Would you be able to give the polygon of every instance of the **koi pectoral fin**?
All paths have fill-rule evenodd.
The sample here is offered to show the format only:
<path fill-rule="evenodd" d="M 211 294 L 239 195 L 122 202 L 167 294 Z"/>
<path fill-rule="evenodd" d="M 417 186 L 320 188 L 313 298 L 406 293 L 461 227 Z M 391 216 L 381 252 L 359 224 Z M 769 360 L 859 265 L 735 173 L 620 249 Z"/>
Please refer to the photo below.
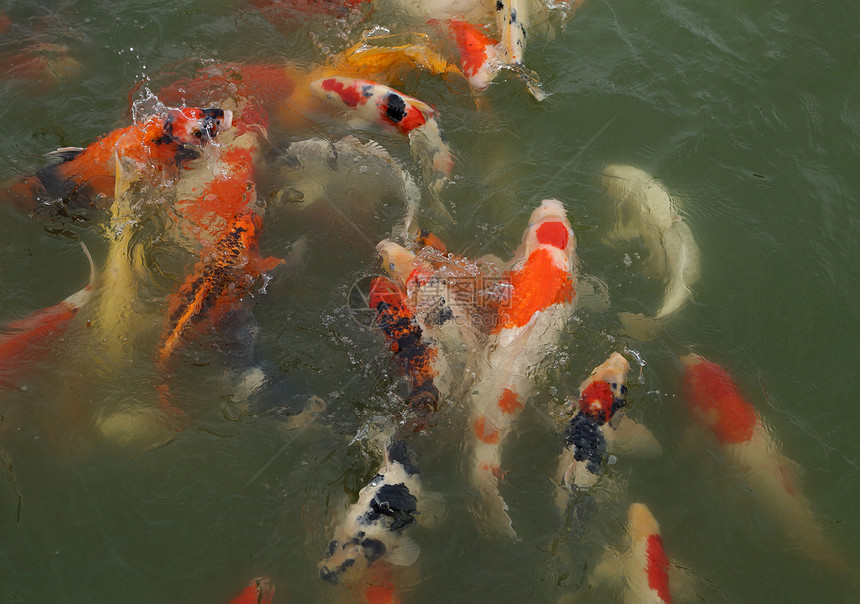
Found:
<path fill-rule="evenodd" d="M 255 264 L 255 269 L 261 273 L 269 273 L 277 267 L 288 263 L 284 258 L 271 257 L 258 260 Z"/>

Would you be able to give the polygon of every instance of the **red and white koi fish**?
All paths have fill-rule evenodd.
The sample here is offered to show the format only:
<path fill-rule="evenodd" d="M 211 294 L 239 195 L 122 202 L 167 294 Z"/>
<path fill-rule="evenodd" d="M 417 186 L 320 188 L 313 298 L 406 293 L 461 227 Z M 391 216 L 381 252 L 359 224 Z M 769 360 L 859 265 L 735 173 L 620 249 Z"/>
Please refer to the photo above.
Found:
<path fill-rule="evenodd" d="M 473 387 L 470 399 L 472 437 L 469 473 L 480 494 L 478 515 L 487 517 L 489 525 L 514 536 L 506 504 L 498 492 L 498 480 L 502 477 L 500 447 L 511 426 L 513 420 L 534 391 L 534 369 L 545 358 L 547 346 L 555 344 L 574 309 L 576 272 L 575 265 L 575 238 L 563 206 L 557 199 L 543 201 L 533 213 L 510 272 L 511 295 L 507 308 L 501 308 L 499 325 L 490 338 L 485 364 L 477 371 L 479 378 Z"/>
<path fill-rule="evenodd" d="M 0 388 L 13 389 L 15 378 L 25 371 L 38 357 L 49 349 L 47 340 L 61 337 L 67 328 L 69 323 L 83 306 L 90 300 L 96 276 L 96 272 L 91 255 L 85 245 L 81 244 L 90 266 L 90 275 L 88 284 L 82 289 L 68 297 L 57 305 L 41 310 L 26 318 L 7 324 L 0 335 Z"/>
<path fill-rule="evenodd" d="M 447 27 L 453 38 L 458 51 L 461 69 L 473 90 L 482 91 L 486 89 L 498 73 L 500 62 L 498 55 L 498 41 L 487 35 L 482 28 L 457 18 L 444 21 L 430 20 L 431 24 L 443 25 Z"/>
<path fill-rule="evenodd" d="M 353 127 L 389 127 L 409 137 L 412 151 L 422 166 L 428 185 L 435 194 L 439 191 L 450 174 L 454 164 L 453 154 L 441 134 L 436 110 L 423 101 L 403 94 L 385 85 L 358 78 L 334 76 L 311 81 L 310 87 L 313 94 L 335 108 L 346 111 Z"/>
<path fill-rule="evenodd" d="M 596 368 L 580 387 L 580 396 L 572 411 L 575 413 L 565 430 L 564 437 L 566 447 L 559 460 L 559 475 L 565 490 L 559 503 L 567 500 L 570 494 L 583 490 L 587 491 L 598 481 L 608 454 L 621 450 L 655 455 L 661 453 L 660 445 L 646 428 L 623 414 L 627 394 L 626 377 L 629 370 L 629 362 L 620 354 L 614 351 L 609 358 Z"/>
<path fill-rule="evenodd" d="M 423 126 L 428 120 L 436 115 L 436 110 L 422 101 L 403 94 L 385 85 L 362 79 L 347 77 L 334 76 L 310 82 L 311 90 L 317 97 L 328 102 L 333 107 L 348 111 L 350 120 L 355 127 L 382 126 L 392 127 L 402 134 L 407 134 L 416 128 Z"/>
<path fill-rule="evenodd" d="M 604 583 L 623 584 L 623 596 L 625 604 L 671 604 L 672 600 L 670 589 L 670 561 L 665 552 L 659 526 L 647 506 L 640 503 L 634 503 L 629 506 L 627 532 L 629 543 L 622 551 L 610 550 L 593 571 L 591 581 L 596 584 Z"/>
<path fill-rule="evenodd" d="M 3 196 L 23 209 L 32 210 L 34 201 L 41 200 L 47 202 L 61 199 L 85 206 L 91 205 L 103 209 L 111 203 L 115 192 L 116 162 L 117 153 L 136 166 L 142 178 L 149 175 L 172 179 L 178 176 L 178 169 L 187 161 L 198 156 L 198 150 L 222 130 L 230 127 L 233 114 L 218 108 L 203 109 L 189 107 L 185 108 L 169 108 L 138 123 L 112 131 L 98 139 L 85 148 L 69 147 L 59 149 L 48 155 L 61 159 L 60 163 L 51 164 L 39 170 L 35 176 L 27 178 L 11 186 Z"/>
<path fill-rule="evenodd" d="M 264 577 L 259 577 L 252 580 L 248 586 L 240 592 L 237 596 L 230 600 L 230 604 L 272 604 L 273 599 L 275 592 L 275 588 L 271 581 Z"/>
<path fill-rule="evenodd" d="M 731 377 L 724 368 L 696 354 L 681 356 L 685 369 L 683 385 L 691 418 L 712 437 L 712 442 L 725 461 L 739 472 L 762 505 L 781 525 L 789 539 L 810 557 L 818 559 L 837 569 L 846 569 L 845 562 L 836 552 L 816 520 L 809 501 L 801 491 L 795 468 L 797 464 L 783 455 L 757 411 L 742 395 Z"/>

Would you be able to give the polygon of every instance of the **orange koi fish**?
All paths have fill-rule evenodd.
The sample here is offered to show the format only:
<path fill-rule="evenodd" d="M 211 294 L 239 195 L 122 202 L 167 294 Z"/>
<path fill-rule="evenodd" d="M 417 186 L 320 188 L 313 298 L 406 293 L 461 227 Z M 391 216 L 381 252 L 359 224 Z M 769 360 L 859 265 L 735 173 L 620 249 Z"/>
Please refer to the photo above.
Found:
<path fill-rule="evenodd" d="M 258 255 L 258 239 L 262 224 L 260 217 L 252 211 L 248 210 L 237 215 L 231 226 L 211 250 L 203 253 L 202 259 L 177 293 L 171 299 L 169 313 L 169 323 L 158 352 L 158 361 L 163 364 L 168 360 L 190 327 L 205 320 L 215 321 L 227 311 L 234 309 L 252 287 L 257 278 L 283 262 L 283 260 L 272 257 L 260 259 Z"/>
<path fill-rule="evenodd" d="M 430 24 L 446 26 L 453 37 L 459 55 L 461 69 L 473 90 L 482 91 L 486 89 L 498 73 L 500 63 L 497 49 L 499 42 L 486 34 L 483 29 L 468 22 L 458 19 L 451 19 L 443 21 L 431 20 Z"/>
<path fill-rule="evenodd" d="M 562 203 L 553 199 L 544 201 L 532 214 L 522 244 L 515 255 L 509 277 L 512 291 L 507 307 L 500 310 L 499 322 L 489 341 L 485 364 L 480 370 L 470 398 L 471 416 L 471 445 L 470 472 L 473 483 L 479 490 L 478 515 L 487 518 L 488 524 L 514 536 L 506 505 L 498 492 L 498 482 L 503 473 L 500 468 L 500 446 L 514 419 L 534 391 L 533 370 L 545 357 L 547 346 L 555 343 L 574 309 L 575 255 L 575 238 Z"/>
<path fill-rule="evenodd" d="M 834 568 L 846 570 L 845 561 L 837 554 L 815 518 L 809 502 L 802 492 L 795 471 L 797 464 L 780 453 L 779 446 L 755 409 L 742 395 L 731 377 L 724 368 L 694 353 L 680 357 L 685 369 L 683 385 L 691 418 L 712 437 L 712 442 L 725 460 L 741 474 L 764 508 L 781 524 L 789 538 L 806 554 L 822 561 Z"/>
<path fill-rule="evenodd" d="M 381 276 L 372 281 L 368 306 L 376 312 L 376 321 L 394 355 L 397 362 L 409 381 L 409 393 L 406 398 L 406 403 L 422 418 L 437 410 L 440 393 L 434 382 L 436 371 L 433 366 L 437 351 L 424 340 L 421 328 L 414 319 L 403 293 L 395 284 Z M 420 420 L 416 427 L 423 425 L 424 421 Z"/>
<path fill-rule="evenodd" d="M 96 274 L 92 258 L 86 246 L 81 244 L 90 266 L 89 283 L 82 289 L 56 305 L 39 311 L 29 317 L 7 324 L 0 336 L 0 387 L 10 389 L 14 388 L 14 378 L 24 371 L 43 353 L 47 350 L 46 341 L 51 338 L 60 337 L 65 331 L 69 323 L 77 313 L 90 299 Z"/>
<path fill-rule="evenodd" d="M 230 604 L 272 604 L 273 599 L 275 592 L 275 588 L 271 581 L 264 577 L 259 577 L 252 580 L 248 586 L 234 598 L 230 600 Z"/>
<path fill-rule="evenodd" d="M 120 155 L 125 161 L 135 163 L 142 173 L 174 178 L 178 176 L 178 169 L 188 160 L 199 156 L 198 149 L 214 138 L 220 130 L 231 127 L 232 114 L 218 108 L 203 109 L 187 107 L 179 109 L 169 108 L 137 124 L 118 129 L 98 139 L 85 148 L 71 147 L 59 149 L 51 154 L 62 161 L 39 169 L 36 175 L 12 186 L 5 195 L 16 205 L 32 208 L 33 200 L 54 200 L 60 198 L 84 206 L 94 206 L 104 209 L 115 194 L 116 156 Z"/>
<path fill-rule="evenodd" d="M 579 388 L 580 396 L 574 408 L 575 412 L 564 432 L 565 450 L 560 457 L 559 472 L 565 491 L 559 503 L 564 503 L 570 495 L 583 490 L 588 491 L 598 480 L 608 453 L 621 449 L 653 455 L 660 453 L 660 446 L 648 430 L 623 414 L 627 393 L 626 378 L 630 365 L 623 356 L 615 352 L 591 373 Z"/>
<path fill-rule="evenodd" d="M 665 552 L 658 524 L 648 508 L 642 503 L 632 503 L 628 510 L 627 545 L 621 552 L 610 550 L 594 570 L 591 579 L 592 583 L 623 583 L 624 604 L 671 604 L 672 600 L 670 588 L 670 560 Z"/>

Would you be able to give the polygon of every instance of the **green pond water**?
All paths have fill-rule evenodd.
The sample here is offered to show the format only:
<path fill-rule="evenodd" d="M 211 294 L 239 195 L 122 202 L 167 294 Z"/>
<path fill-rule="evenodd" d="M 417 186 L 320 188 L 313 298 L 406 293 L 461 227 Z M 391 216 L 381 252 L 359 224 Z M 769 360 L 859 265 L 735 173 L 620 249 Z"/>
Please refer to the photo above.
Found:
<path fill-rule="evenodd" d="M 465 86 L 423 73 L 410 75 L 400 89 L 435 105 L 458 164 L 442 198 L 457 220 L 436 230 L 454 251 L 510 257 L 537 202 L 550 196 L 564 201 L 576 234 L 580 273 L 607 284 L 610 305 L 580 309 L 538 371 L 538 389 L 517 421 L 503 452 L 505 496 L 519 540 L 499 538 L 475 523 L 471 510 L 476 496 L 466 474 L 464 412 L 451 400 L 439 424 L 412 441 L 426 489 L 443 495 L 447 512 L 439 526 L 408 529 L 423 551 L 401 596 L 404 602 L 554 602 L 571 593 L 581 602 L 621 601 L 618 591 L 588 588 L 588 575 L 606 546 L 620 544 L 628 504 L 644 501 L 659 521 L 667 552 L 693 575 L 697 597 L 704 602 L 857 602 L 856 583 L 798 551 L 739 476 L 685 437 L 688 420 L 681 391 L 679 355 L 693 349 L 728 368 L 802 475 L 803 489 L 825 534 L 849 566 L 860 570 L 860 408 L 856 400 L 860 354 L 860 33 L 860 8 L 853 3 L 588 0 L 565 28 L 541 29 L 531 38 L 525 59 L 552 95 L 538 104 L 515 77 L 502 77 L 486 91 L 480 112 Z M 348 594 L 319 580 L 317 566 L 335 522 L 377 470 L 379 457 L 359 436 L 369 423 L 395 416 L 406 388 L 379 333 L 352 317 L 348 295 L 353 284 L 378 269 L 371 243 L 332 221 L 295 220 L 270 209 L 260 246 L 265 254 L 280 256 L 303 234 L 308 244 L 304 263 L 280 273 L 254 298 L 253 314 L 260 331 L 256 353 L 272 370 L 302 381 L 329 404 L 318 424 L 289 432 L 276 417 L 243 413 L 222 377 L 237 366 L 228 338 L 206 333 L 179 350 L 172 383 L 174 403 L 189 414 L 192 425 L 155 449 L 117 446 L 95 436 L 93 420 L 120 409 L 147 409 L 157 404 L 155 354 L 167 295 L 181 283 L 194 258 L 162 243 L 146 223 L 147 259 L 164 270 L 142 294 L 152 314 L 128 315 L 139 336 L 120 369 L 107 369 L 85 324 L 75 323 L 12 388 L 0 393 L 0 602 L 227 602 L 254 576 L 269 576 L 277 587 L 276 602 L 349 602 Z M 0 179 L 32 175 L 56 147 L 85 145 L 101 134 L 129 123 L 134 86 L 189 76 L 207 60 L 317 64 L 379 23 L 408 29 L 391 11 L 379 10 L 368 18 L 271 24 L 240 1 L 0 2 L 14 25 L 0 36 L 0 52 L 6 57 L 33 41 L 66 45 L 82 68 L 75 78 L 42 87 L 10 74 L 0 80 Z M 635 165 L 655 175 L 676 198 L 702 252 L 701 274 L 689 304 L 650 342 L 637 341 L 622 332 L 618 311 L 654 313 L 661 301 L 661 284 L 642 276 L 642 246 L 612 247 L 605 242 L 614 215 L 599 182 L 602 169 L 612 163 Z M 622 456 L 607 472 L 607 496 L 562 518 L 554 505 L 556 460 L 561 444 L 561 405 L 598 363 L 616 349 L 630 359 L 629 415 L 648 426 L 664 449 L 657 460 Z M 88 269 L 78 241 L 86 242 L 98 265 L 107 256 L 106 215 L 34 218 L 6 205 L 0 207 L 0 324 L 53 305 L 86 284 Z M 310 135 L 338 139 L 349 129 L 328 119 L 296 131 L 270 131 L 274 149 Z M 357 132 L 382 143 L 418 179 L 419 172 L 402 137 L 378 132 Z"/>

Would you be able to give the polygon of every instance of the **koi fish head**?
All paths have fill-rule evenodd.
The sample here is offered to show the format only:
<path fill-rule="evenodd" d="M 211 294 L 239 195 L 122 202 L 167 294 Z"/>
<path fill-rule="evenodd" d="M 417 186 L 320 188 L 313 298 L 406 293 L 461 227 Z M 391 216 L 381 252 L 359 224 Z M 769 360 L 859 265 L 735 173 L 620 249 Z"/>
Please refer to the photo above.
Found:
<path fill-rule="evenodd" d="M 722 367 L 695 354 L 689 354 L 680 358 L 685 367 L 683 385 L 689 410 L 696 421 L 713 432 L 717 439 L 724 443 L 739 443 L 748 441 L 752 436 L 758 417 L 754 408 L 742 396 L 730 375 Z"/>
<path fill-rule="evenodd" d="M 164 120 L 164 137 L 169 140 L 163 142 L 175 142 L 186 145 L 202 146 L 215 138 L 220 131 L 228 129 L 232 124 L 232 112 L 223 110 L 219 108 L 211 108 L 203 109 L 186 107 L 188 108 L 170 109 L 166 112 Z"/>
<path fill-rule="evenodd" d="M 315 96 L 328 102 L 331 106 L 351 112 L 352 116 L 366 123 L 384 126 L 392 126 L 401 133 L 406 134 L 416 128 L 425 124 L 429 118 L 435 115 L 435 110 L 424 102 L 401 93 L 387 86 L 367 80 L 338 76 L 316 80 L 310 84 L 311 90 Z"/>
<path fill-rule="evenodd" d="M 416 543 L 402 534 L 402 530 L 415 521 L 418 505 L 417 470 L 408 461 L 402 441 L 398 441 L 386 449 L 386 461 L 377 474 L 359 493 L 359 499 L 349 510 L 346 517 L 337 529 L 327 548 L 319 567 L 320 577 L 330 583 L 352 583 L 363 576 L 369 567 L 378 560 L 384 559 L 393 565 L 410 566 L 418 557 L 420 549 Z"/>
<path fill-rule="evenodd" d="M 387 239 L 380 242 L 376 248 L 382 258 L 382 266 L 388 275 L 404 286 L 413 270 L 416 258 L 415 253 Z"/>
<path fill-rule="evenodd" d="M 625 406 L 627 393 L 626 376 L 629 369 L 629 364 L 625 358 L 618 353 L 613 353 L 606 361 L 596 368 L 589 378 L 581 385 L 580 390 L 581 394 L 578 402 L 579 411 L 601 424 L 608 422 L 617 410 Z"/>
<path fill-rule="evenodd" d="M 519 251 L 523 258 L 527 258 L 540 247 L 552 252 L 553 258 L 558 264 L 560 268 L 569 269 L 575 248 L 576 241 L 564 207 L 560 201 L 553 199 L 549 199 L 541 202 L 540 206 L 534 210 L 530 218 L 528 228 L 524 234 L 522 245 Z"/>

